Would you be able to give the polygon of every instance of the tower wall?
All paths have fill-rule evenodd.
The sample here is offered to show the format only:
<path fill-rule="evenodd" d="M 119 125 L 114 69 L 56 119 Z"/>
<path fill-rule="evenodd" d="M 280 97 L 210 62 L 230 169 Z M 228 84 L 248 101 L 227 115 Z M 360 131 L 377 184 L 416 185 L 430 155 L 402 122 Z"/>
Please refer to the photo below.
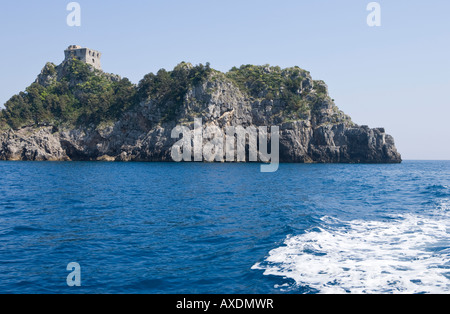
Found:
<path fill-rule="evenodd" d="M 102 54 L 98 51 L 87 48 L 81 48 L 83 47 L 72 45 L 74 46 L 69 46 L 69 47 L 65 52 L 65 59 L 68 60 L 75 58 L 88 64 L 94 67 L 95 69 L 102 70 L 101 63 L 101 58 Z"/>

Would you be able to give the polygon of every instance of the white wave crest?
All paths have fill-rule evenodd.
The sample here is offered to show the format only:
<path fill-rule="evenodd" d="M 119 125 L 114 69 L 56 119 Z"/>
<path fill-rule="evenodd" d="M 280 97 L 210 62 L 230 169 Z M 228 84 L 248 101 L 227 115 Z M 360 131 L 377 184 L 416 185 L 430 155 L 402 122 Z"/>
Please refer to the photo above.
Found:
<path fill-rule="evenodd" d="M 274 275 L 295 280 L 297 285 L 311 288 L 321 293 L 445 293 L 450 291 L 450 239 L 448 231 L 450 228 L 448 216 L 444 215 L 425 217 L 409 214 L 386 221 L 365 221 L 359 220 L 344 222 L 328 217 L 321 218 L 324 223 L 320 230 L 313 230 L 298 236 L 288 237 L 282 247 L 272 250 L 266 260 L 253 266 L 252 269 L 264 270 L 264 275 Z"/>

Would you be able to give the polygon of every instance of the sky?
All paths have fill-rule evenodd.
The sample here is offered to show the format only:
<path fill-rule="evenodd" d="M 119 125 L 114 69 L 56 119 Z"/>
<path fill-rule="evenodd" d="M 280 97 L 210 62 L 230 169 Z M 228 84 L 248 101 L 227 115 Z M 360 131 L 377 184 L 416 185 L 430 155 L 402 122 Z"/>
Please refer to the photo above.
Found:
<path fill-rule="evenodd" d="M 377 1 L 381 9 L 381 26 L 369 27 L 367 21 L 369 0 L 183 0 L 150 1 L 146 0 L 79 0 L 81 11 L 81 27 L 67 25 L 67 5 L 72 1 L 58 0 L 27 1 L 17 0 L 0 3 L 0 104 L 4 104 L 10 97 L 22 91 L 34 81 L 46 62 L 61 63 L 64 58 L 64 51 L 69 45 L 76 44 L 103 52 L 102 65 L 104 71 L 121 75 L 136 83 L 146 74 L 163 68 L 170 70 L 183 60 L 194 64 L 210 62 L 213 68 L 224 72 L 243 64 L 267 64 L 285 67 L 298 66 L 311 72 L 314 79 L 324 80 L 329 87 L 330 94 L 339 108 L 352 117 L 355 123 L 372 127 L 384 127 L 394 138 L 398 149 L 404 159 L 450 160 L 450 0 L 392 0 Z"/>

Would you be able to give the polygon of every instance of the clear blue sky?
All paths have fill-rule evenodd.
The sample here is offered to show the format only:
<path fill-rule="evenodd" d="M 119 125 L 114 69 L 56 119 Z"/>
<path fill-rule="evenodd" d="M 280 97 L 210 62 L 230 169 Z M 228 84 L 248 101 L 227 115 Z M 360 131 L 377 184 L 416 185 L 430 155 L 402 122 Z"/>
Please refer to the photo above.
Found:
<path fill-rule="evenodd" d="M 58 64 L 64 59 L 63 50 L 72 43 L 103 51 L 102 64 L 105 71 L 118 74 L 136 83 L 146 74 L 164 68 L 171 69 L 180 62 L 203 63 L 210 62 L 213 68 L 223 71 L 242 64 L 270 64 L 285 67 L 297 65 L 311 72 L 313 78 L 324 80 L 329 86 L 331 96 L 342 110 L 351 116 L 356 123 L 375 127 L 384 126 L 389 134 L 394 136 L 398 148 L 405 159 L 450 159 L 450 0 L 389 0 L 379 1 L 382 11 L 381 27 L 369 27 L 366 22 L 368 0 L 186 0 L 145 1 L 141 0 L 118 1 L 114 0 L 81 0 L 81 27 L 68 27 L 66 5 L 71 1 L 55 0 L 31 1 L 2 1 L 0 9 L 0 70 L 0 104 L 33 82 L 47 60 Z"/>

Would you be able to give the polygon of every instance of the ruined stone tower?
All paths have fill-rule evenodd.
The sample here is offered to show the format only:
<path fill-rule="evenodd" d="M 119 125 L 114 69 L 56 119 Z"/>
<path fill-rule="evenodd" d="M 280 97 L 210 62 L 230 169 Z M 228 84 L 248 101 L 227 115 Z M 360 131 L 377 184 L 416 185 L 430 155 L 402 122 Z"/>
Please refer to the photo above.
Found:
<path fill-rule="evenodd" d="M 81 46 L 75 45 L 71 45 L 64 51 L 65 53 L 65 60 L 69 60 L 70 59 L 75 58 L 88 64 L 94 67 L 95 69 L 102 70 L 101 65 L 101 60 L 100 62 L 101 56 L 102 55 L 100 52 L 87 48 L 82 48 Z"/>

